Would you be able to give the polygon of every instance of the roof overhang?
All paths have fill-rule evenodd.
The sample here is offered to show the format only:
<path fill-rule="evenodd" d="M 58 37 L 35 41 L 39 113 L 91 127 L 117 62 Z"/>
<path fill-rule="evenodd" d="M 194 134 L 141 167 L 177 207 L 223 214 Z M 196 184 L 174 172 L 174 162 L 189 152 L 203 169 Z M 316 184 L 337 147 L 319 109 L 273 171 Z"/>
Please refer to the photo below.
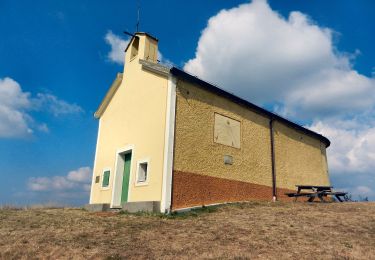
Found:
<path fill-rule="evenodd" d="M 127 51 L 131 44 L 134 38 L 138 37 L 139 39 L 139 35 L 143 36 L 147 36 L 157 42 L 158 42 L 158 39 L 151 35 L 145 32 L 138 32 L 136 33 L 135 33 L 129 41 L 127 47 L 125 48 L 125 52 Z"/>
<path fill-rule="evenodd" d="M 96 118 L 100 118 L 104 112 L 112 98 L 121 84 L 122 82 L 123 77 L 123 73 L 117 73 L 116 77 L 107 93 L 106 94 L 104 98 L 100 104 L 97 110 L 94 114 L 95 119 Z"/>
<path fill-rule="evenodd" d="M 300 125 L 280 116 L 258 106 L 224 90 L 212 84 L 200 79 L 199 78 L 188 73 L 182 70 L 175 67 L 172 67 L 170 71 L 172 75 L 178 77 L 202 87 L 221 96 L 225 97 L 229 99 L 238 104 L 240 104 L 248 108 L 249 108 L 258 113 L 264 115 L 272 120 L 276 120 L 285 124 L 310 136 L 318 139 L 322 142 L 328 147 L 331 145 L 329 139 L 324 136 L 306 128 Z"/>
<path fill-rule="evenodd" d="M 142 66 L 142 68 L 154 73 L 167 77 L 171 74 L 178 78 L 181 78 L 192 83 L 194 83 L 201 87 L 219 95 L 227 98 L 238 104 L 242 105 L 253 110 L 254 111 L 267 117 L 271 120 L 276 120 L 285 124 L 312 137 L 319 139 L 322 142 L 328 147 L 331 145 L 329 139 L 322 135 L 306 128 L 285 118 L 280 116 L 239 97 L 203 80 L 184 71 L 175 67 L 171 67 L 151 62 L 144 60 L 139 60 L 139 62 Z M 103 100 L 94 115 L 95 118 L 100 118 L 104 112 L 112 98 L 121 84 L 123 79 L 123 73 L 118 73 L 110 88 L 106 94 Z"/>

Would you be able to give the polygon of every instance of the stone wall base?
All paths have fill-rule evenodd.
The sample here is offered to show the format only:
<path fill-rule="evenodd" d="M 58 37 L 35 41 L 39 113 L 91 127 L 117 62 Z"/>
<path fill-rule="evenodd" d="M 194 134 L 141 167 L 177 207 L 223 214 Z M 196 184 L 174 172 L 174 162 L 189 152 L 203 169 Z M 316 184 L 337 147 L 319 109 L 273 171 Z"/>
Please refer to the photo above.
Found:
<path fill-rule="evenodd" d="M 173 183 L 172 206 L 172 210 L 206 205 L 226 203 L 230 202 L 253 201 L 272 201 L 272 187 L 270 186 L 263 185 L 214 177 L 178 171 L 173 171 Z M 292 201 L 292 199 L 286 196 L 284 193 L 289 192 L 296 192 L 292 190 L 277 188 L 277 199 L 284 201 Z"/>
<path fill-rule="evenodd" d="M 127 202 L 122 204 L 122 210 L 132 213 L 141 212 L 149 212 L 160 213 L 160 201 L 144 201 L 142 202 Z"/>

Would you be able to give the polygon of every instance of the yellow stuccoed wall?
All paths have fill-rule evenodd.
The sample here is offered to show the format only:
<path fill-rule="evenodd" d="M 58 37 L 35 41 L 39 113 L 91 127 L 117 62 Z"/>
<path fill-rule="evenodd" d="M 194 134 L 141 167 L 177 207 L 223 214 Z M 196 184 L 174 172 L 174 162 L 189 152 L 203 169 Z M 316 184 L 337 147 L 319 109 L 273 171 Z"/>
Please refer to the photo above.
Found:
<path fill-rule="evenodd" d="M 179 171 L 263 185 L 272 186 L 272 177 L 269 120 L 268 118 L 222 97 L 182 80 L 178 80 L 177 87 L 177 99 L 175 145 L 174 170 Z M 329 182 L 324 144 L 320 141 L 276 121 L 275 126 L 275 142 L 277 187 L 295 190 L 295 184 L 301 184 L 329 185 Z M 214 113 L 218 113 L 237 120 L 241 121 L 241 148 L 239 149 L 215 143 L 213 137 Z M 233 156 L 233 165 L 224 165 L 224 155 Z"/>
<path fill-rule="evenodd" d="M 94 176 L 102 176 L 103 169 L 110 168 L 111 172 L 109 187 L 108 189 L 101 189 L 102 178 L 99 183 L 94 183 L 92 188 L 91 203 L 110 203 L 112 198 L 112 190 L 115 171 L 115 163 L 118 149 L 124 148 L 130 145 L 134 146 L 131 164 L 131 173 L 129 188 L 130 190 L 129 201 L 150 201 L 161 200 L 165 126 L 168 78 L 152 73 L 143 70 L 139 62 L 139 58 L 145 58 L 141 55 L 131 60 L 126 52 L 126 63 L 123 80 L 120 86 L 100 119 L 100 126 L 96 159 L 94 167 Z M 149 178 L 148 185 L 142 186 L 136 186 L 135 182 L 136 180 L 137 160 L 149 159 L 148 172 Z M 141 44 L 139 50 L 140 54 L 144 53 L 145 37 L 140 37 Z"/>
<path fill-rule="evenodd" d="M 176 116 L 175 147 L 174 170 L 179 171 L 206 175 L 210 176 L 271 186 L 272 184 L 270 149 L 270 142 L 268 124 L 268 119 L 260 115 L 242 107 L 222 97 L 218 96 L 184 81 L 179 80 L 177 84 L 177 105 Z M 241 148 L 239 149 L 215 143 L 213 138 L 214 112 L 241 121 Z M 228 155 L 233 156 L 233 165 L 224 165 L 224 155 Z"/>
<path fill-rule="evenodd" d="M 277 187 L 292 189 L 295 189 L 295 184 L 314 185 L 329 185 L 330 183 L 328 175 L 328 171 L 326 157 L 326 149 L 324 144 L 319 140 L 311 137 L 303 133 L 290 128 L 283 124 L 276 122 L 274 125 L 274 131 L 276 161 L 275 161 L 277 177 L 276 178 Z"/>

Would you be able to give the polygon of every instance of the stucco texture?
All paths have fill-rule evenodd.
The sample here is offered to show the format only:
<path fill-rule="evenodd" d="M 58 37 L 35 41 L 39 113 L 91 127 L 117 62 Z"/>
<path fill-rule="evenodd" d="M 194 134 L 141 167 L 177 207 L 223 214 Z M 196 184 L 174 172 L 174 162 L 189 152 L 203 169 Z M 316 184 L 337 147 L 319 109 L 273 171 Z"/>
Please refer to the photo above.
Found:
<path fill-rule="evenodd" d="M 138 56 L 130 60 L 130 54 L 126 52 L 126 65 L 122 82 L 117 91 L 112 98 L 104 112 L 100 118 L 100 126 L 97 147 L 96 159 L 94 167 L 94 176 L 101 176 L 103 169 L 107 168 L 111 169 L 111 176 L 108 189 L 101 189 L 101 183 L 93 183 L 91 191 L 91 203 L 111 203 L 112 195 L 115 179 L 117 183 L 115 186 L 119 194 L 115 194 L 117 200 L 121 197 L 122 178 L 115 178 L 122 175 L 123 168 L 116 169 L 116 159 L 118 151 L 127 147 L 133 147 L 130 173 L 129 194 L 128 201 L 156 201 L 161 199 L 162 179 L 164 152 L 164 144 L 168 78 L 143 70 L 139 60 L 145 58 L 145 47 L 146 39 L 141 35 Z M 137 162 L 145 159 L 149 161 L 148 170 L 148 180 L 146 185 L 138 186 L 136 184 Z M 157 46 L 154 47 L 153 51 L 157 52 Z M 150 43 L 146 43 L 149 49 Z"/>
<path fill-rule="evenodd" d="M 184 81 L 179 80 L 177 84 L 177 94 L 176 117 L 174 170 L 185 172 L 196 173 L 214 177 L 224 178 L 233 180 L 249 182 L 251 180 L 252 183 L 271 186 L 272 184 L 269 130 L 267 119 L 236 104 L 226 99 L 204 90 Z M 214 120 L 215 112 L 241 122 L 241 148 L 236 148 L 224 145 L 214 142 Z M 229 155 L 233 157 L 233 165 L 224 165 L 224 155 Z"/>
<path fill-rule="evenodd" d="M 274 127 L 275 153 L 276 179 L 277 187 L 295 189 L 295 185 L 299 184 L 306 185 L 330 185 L 328 173 L 325 145 L 321 141 L 306 135 L 300 132 L 290 128 L 280 123 L 275 122 Z"/>
<path fill-rule="evenodd" d="M 200 205 L 203 196 L 207 202 L 212 203 L 224 201 L 232 201 L 234 197 L 239 200 L 268 199 L 272 199 L 272 167 L 269 122 L 267 117 L 223 97 L 217 95 L 191 83 L 179 79 L 177 83 L 177 93 L 173 184 L 173 207 L 186 207 L 188 203 L 181 202 L 182 197 L 192 205 Z M 284 197 L 280 194 L 294 190 L 296 184 L 308 184 L 325 185 L 329 183 L 325 153 L 325 147 L 320 141 L 306 135 L 298 130 L 292 129 L 276 121 L 275 126 L 275 144 L 277 193 L 279 198 Z M 181 178 L 181 173 L 219 178 L 221 183 L 227 183 L 231 181 L 256 185 L 268 188 L 262 188 L 263 196 L 258 195 L 253 196 L 251 191 L 239 191 L 235 189 L 252 189 L 250 185 L 228 186 L 225 197 L 208 199 L 209 195 L 201 194 L 197 197 L 190 192 L 191 198 L 187 198 L 186 191 L 183 187 L 187 186 L 191 187 L 190 178 Z M 214 142 L 214 120 L 215 112 L 241 122 L 241 144 L 239 149 Z M 233 164 L 224 164 L 224 155 L 229 155 L 233 157 Z M 213 194 L 211 189 L 192 189 L 199 193 L 206 192 Z M 203 186 L 212 187 L 206 179 Z M 246 195 L 236 196 L 240 193 Z M 179 179 L 179 185 L 175 181 Z M 176 205 L 177 201 L 181 206 Z"/>

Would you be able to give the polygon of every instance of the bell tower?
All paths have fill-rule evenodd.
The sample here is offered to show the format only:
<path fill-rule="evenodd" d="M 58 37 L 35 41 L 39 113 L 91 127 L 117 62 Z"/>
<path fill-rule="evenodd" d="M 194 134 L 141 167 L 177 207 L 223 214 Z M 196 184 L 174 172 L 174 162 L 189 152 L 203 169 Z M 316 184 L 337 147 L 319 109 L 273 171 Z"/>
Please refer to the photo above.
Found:
<path fill-rule="evenodd" d="M 151 62 L 157 63 L 158 53 L 158 39 L 146 33 L 142 32 L 136 32 L 132 37 L 125 51 L 125 64 L 129 64 L 135 61 L 138 63 L 139 59 L 145 60 Z"/>

